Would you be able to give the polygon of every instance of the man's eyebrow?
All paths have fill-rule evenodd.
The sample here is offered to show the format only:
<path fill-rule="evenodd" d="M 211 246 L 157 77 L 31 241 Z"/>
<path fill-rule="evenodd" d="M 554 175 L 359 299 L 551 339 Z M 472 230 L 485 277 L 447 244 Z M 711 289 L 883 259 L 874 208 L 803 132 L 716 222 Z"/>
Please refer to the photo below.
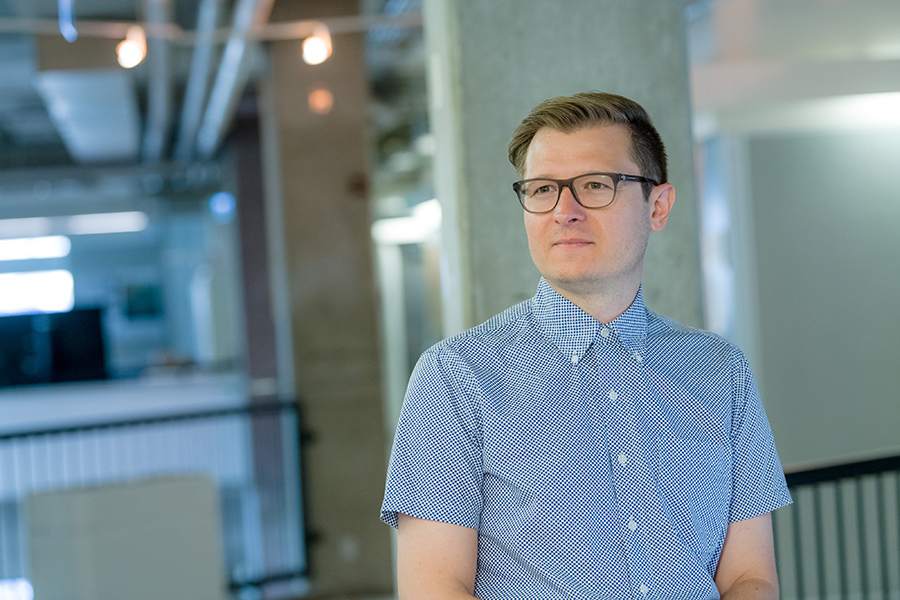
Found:
<path fill-rule="evenodd" d="M 604 173 L 608 174 L 613 172 L 607 171 L 586 171 L 586 172 L 571 176 L 572 177 L 555 177 L 551 175 L 547 174 L 540 174 L 525 178 L 522 180 L 543 179 L 547 179 L 561 181 L 578 178 L 587 175 L 595 174 L 600 173 Z"/>

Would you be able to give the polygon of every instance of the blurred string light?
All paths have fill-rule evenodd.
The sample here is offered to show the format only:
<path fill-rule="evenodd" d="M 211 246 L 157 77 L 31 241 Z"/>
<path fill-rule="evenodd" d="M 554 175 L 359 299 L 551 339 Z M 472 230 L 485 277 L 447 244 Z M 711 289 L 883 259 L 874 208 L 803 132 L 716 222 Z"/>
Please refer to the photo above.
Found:
<path fill-rule="evenodd" d="M 0 239 L 0 261 L 9 261 L 54 258 L 66 257 L 70 253 L 71 245 L 69 238 L 62 236 L 46 236 L 42 237 L 6 239 Z"/>
<path fill-rule="evenodd" d="M 78 35 L 73 23 L 73 8 L 72 4 L 73 0 L 58 0 L 58 12 L 60 33 L 70 44 L 76 40 Z"/>
<path fill-rule="evenodd" d="M 333 95 L 326 85 L 322 84 L 317 84 L 315 88 L 309 93 L 308 100 L 308 107 L 311 112 L 321 115 L 325 115 L 331 112 L 334 103 L 334 99 Z"/>
<path fill-rule="evenodd" d="M 330 33 L 328 29 L 324 24 L 319 23 L 315 26 L 313 35 L 305 39 L 302 45 L 302 59 L 308 64 L 313 65 L 317 65 L 322 63 L 330 57 L 332 53 L 332 43 Z"/>
<path fill-rule="evenodd" d="M 209 203 L 209 210 L 214 221 L 221 223 L 227 223 L 231 221 L 235 213 L 236 205 L 236 201 L 234 196 L 227 192 L 219 192 L 210 196 Z"/>
<path fill-rule="evenodd" d="M 146 38 L 143 27 L 135 25 L 128 28 L 125 39 L 117 45 L 116 50 L 119 64 L 123 67 L 129 69 L 134 67 L 140 63 L 146 56 Z"/>

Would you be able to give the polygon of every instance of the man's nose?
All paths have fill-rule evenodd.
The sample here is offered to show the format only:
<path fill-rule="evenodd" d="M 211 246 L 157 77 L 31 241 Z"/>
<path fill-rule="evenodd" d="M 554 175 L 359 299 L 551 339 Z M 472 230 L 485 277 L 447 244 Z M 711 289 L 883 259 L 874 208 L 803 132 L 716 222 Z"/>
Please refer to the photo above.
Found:
<path fill-rule="evenodd" d="M 569 185 L 562 187 L 558 203 L 554 211 L 554 217 L 561 222 L 566 222 L 585 218 L 585 210 L 576 199 Z"/>

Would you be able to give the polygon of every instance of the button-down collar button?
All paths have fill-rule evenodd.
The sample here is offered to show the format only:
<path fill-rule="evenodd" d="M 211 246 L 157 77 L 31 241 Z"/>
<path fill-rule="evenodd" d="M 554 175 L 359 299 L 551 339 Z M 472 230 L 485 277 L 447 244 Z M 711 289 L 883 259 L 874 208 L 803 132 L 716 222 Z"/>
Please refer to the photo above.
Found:
<path fill-rule="evenodd" d="M 639 354 L 635 354 L 635 356 L 634 357 L 637 362 L 641 362 L 643 361 L 643 357 Z"/>
<path fill-rule="evenodd" d="M 611 332 L 609 328 L 605 327 L 603 327 L 600 332 L 602 337 L 604 338 L 608 338 L 610 336 Z"/>
<path fill-rule="evenodd" d="M 628 456 L 624 453 L 620 453 L 618 456 L 618 460 L 621 465 L 625 465 L 628 461 Z"/>
<path fill-rule="evenodd" d="M 628 524 L 628 528 L 632 531 L 636 530 L 638 525 L 634 519 L 630 520 Z"/>
<path fill-rule="evenodd" d="M 613 401 L 617 400 L 617 394 L 615 390 L 611 390 L 608 395 L 609 399 Z"/>

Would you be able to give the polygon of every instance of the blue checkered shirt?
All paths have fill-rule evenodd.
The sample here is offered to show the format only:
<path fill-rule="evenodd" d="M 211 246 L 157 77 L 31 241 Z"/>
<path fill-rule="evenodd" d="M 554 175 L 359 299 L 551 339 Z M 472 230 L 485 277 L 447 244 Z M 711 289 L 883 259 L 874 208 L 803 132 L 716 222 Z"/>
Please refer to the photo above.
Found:
<path fill-rule="evenodd" d="M 478 555 L 475 594 L 479 599 L 718 599 L 713 579 L 728 524 L 760 515 L 791 502 L 772 435 L 746 360 L 737 348 L 712 333 L 686 327 L 646 310 L 640 291 L 629 310 L 605 326 L 541 282 L 536 295 L 481 325 L 437 344 L 422 355 L 411 378 L 393 448 L 381 518 L 396 527 L 398 513 L 478 529 Z"/>

